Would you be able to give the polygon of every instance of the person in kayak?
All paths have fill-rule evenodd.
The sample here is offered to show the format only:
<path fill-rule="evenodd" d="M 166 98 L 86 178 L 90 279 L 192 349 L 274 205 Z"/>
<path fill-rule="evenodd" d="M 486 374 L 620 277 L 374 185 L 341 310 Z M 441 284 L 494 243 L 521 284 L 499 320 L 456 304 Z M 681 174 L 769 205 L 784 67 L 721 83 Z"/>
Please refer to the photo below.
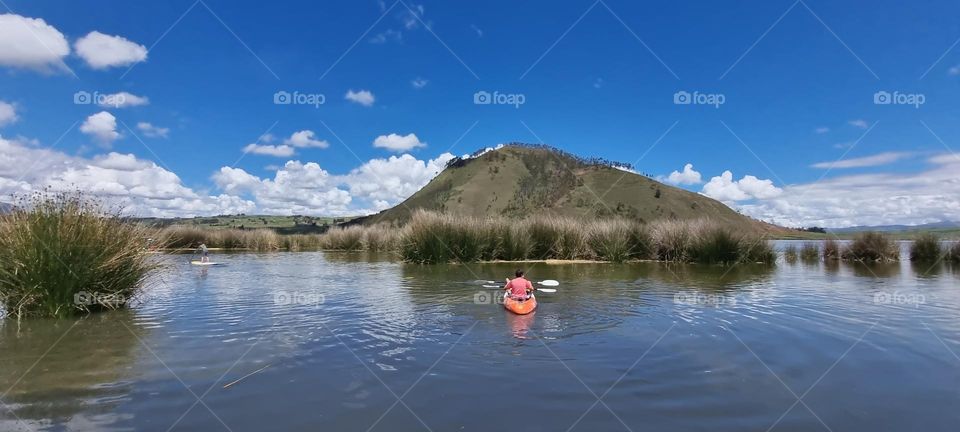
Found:
<path fill-rule="evenodd" d="M 534 287 L 530 281 L 524 278 L 524 270 L 517 270 L 515 273 L 515 278 L 512 280 L 508 278 L 506 280 L 506 284 L 504 289 L 510 297 L 516 300 L 525 300 L 530 298 L 530 294 L 534 291 Z"/>
<path fill-rule="evenodd" d="M 204 243 L 200 243 L 200 244 L 196 252 L 199 252 L 201 255 L 201 262 L 209 262 L 208 249 L 208 248 Z"/>

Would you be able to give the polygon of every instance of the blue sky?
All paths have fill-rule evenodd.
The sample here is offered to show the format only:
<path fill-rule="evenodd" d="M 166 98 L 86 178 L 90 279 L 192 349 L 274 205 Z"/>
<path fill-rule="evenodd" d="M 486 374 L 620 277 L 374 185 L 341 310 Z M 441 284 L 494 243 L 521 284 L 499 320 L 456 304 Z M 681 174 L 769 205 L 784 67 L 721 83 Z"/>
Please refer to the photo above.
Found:
<path fill-rule="evenodd" d="M 960 5 L 954 2 L 829 2 L 825 1 L 685 2 L 570 1 L 566 2 L 443 2 L 431 1 L 218 2 L 5 1 L 4 29 L 0 30 L 0 127 L 6 166 L 0 166 L 0 190 L 6 195 L 48 185 L 72 185 L 117 199 L 138 215 L 214 214 L 218 212 L 344 214 L 370 212 L 392 205 L 424 185 L 448 158 L 507 141 L 544 142 L 574 153 L 633 163 L 641 171 L 721 200 L 751 216 L 787 225 L 852 225 L 960 220 L 957 147 L 960 73 Z M 147 98 L 141 105 L 124 107 L 74 103 L 76 93 Z M 324 97 L 320 106 L 273 103 L 277 92 Z M 522 105 L 474 103 L 477 91 L 521 99 Z M 675 103 L 679 91 L 705 101 L 722 101 L 721 105 Z M 914 105 L 876 103 L 878 91 Z"/>

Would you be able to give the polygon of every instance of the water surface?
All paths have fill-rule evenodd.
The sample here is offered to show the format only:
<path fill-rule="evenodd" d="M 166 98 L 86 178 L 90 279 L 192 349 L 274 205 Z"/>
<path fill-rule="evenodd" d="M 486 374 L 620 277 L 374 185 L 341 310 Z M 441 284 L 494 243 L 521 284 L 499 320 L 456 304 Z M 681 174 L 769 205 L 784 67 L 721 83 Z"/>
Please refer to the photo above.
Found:
<path fill-rule="evenodd" d="M 227 266 L 199 270 L 182 257 L 168 257 L 169 267 L 133 310 L 95 315 L 76 320 L 5 320 L 0 329 L 0 430 L 189 430 L 486 431 L 520 427 L 532 431 L 599 430 L 769 431 L 953 431 L 960 422 L 960 273 L 949 266 L 815 264 L 721 267 L 648 263 L 623 265 L 526 265 L 533 279 L 558 279 L 562 284 L 554 294 L 540 293 L 537 313 L 521 317 L 505 312 L 479 280 L 502 280 L 516 265 L 490 264 L 421 266 L 403 264 L 376 256 L 319 252 L 217 255 Z"/>

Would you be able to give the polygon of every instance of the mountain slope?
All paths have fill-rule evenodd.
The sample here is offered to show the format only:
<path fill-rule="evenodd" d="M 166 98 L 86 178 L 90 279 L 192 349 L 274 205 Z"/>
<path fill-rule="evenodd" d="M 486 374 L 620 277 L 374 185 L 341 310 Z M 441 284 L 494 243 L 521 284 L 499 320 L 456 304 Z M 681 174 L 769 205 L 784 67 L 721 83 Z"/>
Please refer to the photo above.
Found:
<path fill-rule="evenodd" d="M 613 167 L 606 163 L 581 159 L 558 150 L 542 146 L 507 145 L 472 158 L 453 160 L 445 170 L 419 191 L 395 207 L 354 221 L 363 224 L 402 223 L 408 220 L 413 210 L 422 209 L 480 217 L 498 215 L 519 219 L 534 213 L 583 218 L 625 217 L 647 222 L 659 219 L 690 219 L 707 218 L 735 228 L 770 230 L 776 227 L 758 222 L 739 214 L 720 202 L 698 194 L 660 183 L 649 178 Z"/>

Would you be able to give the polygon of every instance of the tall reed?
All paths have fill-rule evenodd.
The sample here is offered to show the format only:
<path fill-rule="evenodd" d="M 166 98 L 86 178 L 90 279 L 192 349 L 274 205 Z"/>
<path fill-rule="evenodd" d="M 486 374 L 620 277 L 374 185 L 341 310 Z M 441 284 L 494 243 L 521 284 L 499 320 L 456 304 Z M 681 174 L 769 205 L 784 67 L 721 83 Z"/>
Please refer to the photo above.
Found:
<path fill-rule="evenodd" d="M 888 235 L 878 232 L 863 232 L 856 235 L 851 243 L 844 248 L 841 254 L 842 259 L 868 262 L 871 261 L 895 261 L 899 259 L 900 248 L 898 244 L 891 239 Z"/>
<path fill-rule="evenodd" d="M 123 220 L 117 210 L 108 210 L 101 202 L 78 193 L 60 193 L 42 192 L 21 200 L 13 210 L 0 216 L 0 301 L 10 315 L 20 317 L 66 317 L 74 314 L 126 307 L 128 302 L 139 293 L 151 273 L 158 268 L 158 263 L 147 251 L 148 246 L 164 247 L 155 230 Z"/>
<path fill-rule="evenodd" d="M 916 262 L 932 262 L 940 260 L 944 256 L 944 252 L 941 248 L 939 238 L 934 234 L 928 232 L 917 237 L 911 245 L 910 250 L 910 260 Z"/>
<path fill-rule="evenodd" d="M 818 262 L 820 259 L 820 250 L 817 244 L 812 242 L 805 242 L 802 246 L 800 250 L 800 259 L 805 262 Z"/>

